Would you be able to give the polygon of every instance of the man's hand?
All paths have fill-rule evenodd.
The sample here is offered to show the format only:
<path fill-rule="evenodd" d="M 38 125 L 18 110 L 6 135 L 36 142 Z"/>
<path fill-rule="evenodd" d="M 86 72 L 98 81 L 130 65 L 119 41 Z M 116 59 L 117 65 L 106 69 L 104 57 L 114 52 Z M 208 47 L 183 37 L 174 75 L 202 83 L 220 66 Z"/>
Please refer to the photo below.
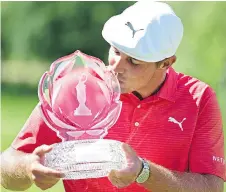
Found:
<path fill-rule="evenodd" d="M 128 145 L 124 143 L 122 146 L 123 149 L 126 155 L 127 163 L 127 167 L 124 169 L 118 171 L 114 170 L 113 170 L 109 173 L 108 177 L 111 183 L 115 186 L 119 188 L 122 188 L 127 186 L 133 183 L 134 182 L 141 171 L 142 167 L 142 160 L 138 157 L 133 149 Z"/>
<path fill-rule="evenodd" d="M 33 153 L 34 154 L 34 158 L 31 163 L 29 167 L 28 165 L 28 173 L 32 182 L 34 182 L 36 186 L 43 190 L 45 190 L 52 187 L 53 186 L 65 175 L 59 171 L 51 169 L 42 165 L 43 161 L 43 158 L 45 154 L 52 150 L 52 146 L 43 145 L 36 148 Z"/>

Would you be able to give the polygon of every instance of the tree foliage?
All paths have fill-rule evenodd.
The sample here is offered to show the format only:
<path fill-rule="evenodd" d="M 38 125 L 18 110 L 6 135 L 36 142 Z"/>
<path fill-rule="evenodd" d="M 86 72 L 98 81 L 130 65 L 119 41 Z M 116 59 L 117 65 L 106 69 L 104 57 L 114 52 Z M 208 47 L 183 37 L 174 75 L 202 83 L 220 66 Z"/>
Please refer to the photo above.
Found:
<path fill-rule="evenodd" d="M 75 50 L 79 49 L 86 53 L 102 58 L 106 53 L 108 45 L 103 39 L 101 33 L 104 23 L 112 16 L 119 13 L 130 4 L 133 4 L 130 2 L 81 2 L 2 2 L 2 43 L 3 59 L 15 59 L 22 60 L 37 59 L 54 60 L 60 56 L 71 53 Z"/>
<path fill-rule="evenodd" d="M 2 60 L 45 60 L 49 63 L 62 56 L 70 53 L 78 49 L 88 54 L 98 57 L 107 62 L 108 45 L 102 37 L 101 33 L 104 23 L 112 16 L 120 13 L 126 8 L 135 2 L 104 2 L 100 1 L 92 2 L 84 2 L 80 1 L 74 2 L 38 2 L 33 1 L 29 2 L 2 2 L 1 12 L 2 10 Z M 202 79 L 216 88 L 225 76 L 224 72 L 226 64 L 226 50 L 225 46 L 226 40 L 226 27 L 225 18 L 226 2 L 168 2 L 173 8 L 184 24 L 184 36 L 177 53 L 177 62 L 175 66 L 178 70 L 192 75 Z"/>

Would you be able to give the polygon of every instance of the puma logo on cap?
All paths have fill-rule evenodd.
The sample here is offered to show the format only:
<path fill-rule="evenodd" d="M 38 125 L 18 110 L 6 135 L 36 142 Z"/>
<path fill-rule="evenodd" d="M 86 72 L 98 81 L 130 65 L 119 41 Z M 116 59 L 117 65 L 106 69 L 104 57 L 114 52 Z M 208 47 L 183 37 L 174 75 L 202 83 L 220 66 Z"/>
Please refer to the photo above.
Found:
<path fill-rule="evenodd" d="M 128 22 L 124 25 L 126 25 L 131 29 L 133 34 L 132 38 L 134 38 L 134 37 L 136 33 L 137 32 L 145 29 L 141 29 L 135 30 L 132 24 L 130 23 L 132 22 Z"/>

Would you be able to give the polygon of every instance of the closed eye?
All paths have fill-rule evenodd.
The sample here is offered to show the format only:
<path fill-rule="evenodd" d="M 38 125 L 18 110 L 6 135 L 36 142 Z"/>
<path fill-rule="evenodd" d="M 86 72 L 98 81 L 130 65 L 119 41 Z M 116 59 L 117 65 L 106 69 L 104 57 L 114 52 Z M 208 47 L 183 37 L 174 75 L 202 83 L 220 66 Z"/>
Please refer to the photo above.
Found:
<path fill-rule="evenodd" d="M 112 47 L 111 46 L 110 51 L 117 55 L 120 55 L 120 52 L 116 49 Z"/>
<path fill-rule="evenodd" d="M 135 66 L 139 66 L 140 62 L 139 64 L 139 61 L 133 58 L 129 57 L 128 59 L 129 63 Z"/>

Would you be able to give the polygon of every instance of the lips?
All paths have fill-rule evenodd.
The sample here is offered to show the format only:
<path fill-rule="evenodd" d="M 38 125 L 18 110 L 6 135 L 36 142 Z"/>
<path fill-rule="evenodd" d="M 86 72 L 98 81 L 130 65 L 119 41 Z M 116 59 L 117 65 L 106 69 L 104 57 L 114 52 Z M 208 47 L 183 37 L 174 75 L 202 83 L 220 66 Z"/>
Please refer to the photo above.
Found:
<path fill-rule="evenodd" d="M 120 83 L 124 83 L 126 80 L 126 78 L 118 75 L 117 78 Z"/>
<path fill-rule="evenodd" d="M 120 85 L 121 88 L 124 84 L 125 86 L 125 80 L 118 80 Z"/>

